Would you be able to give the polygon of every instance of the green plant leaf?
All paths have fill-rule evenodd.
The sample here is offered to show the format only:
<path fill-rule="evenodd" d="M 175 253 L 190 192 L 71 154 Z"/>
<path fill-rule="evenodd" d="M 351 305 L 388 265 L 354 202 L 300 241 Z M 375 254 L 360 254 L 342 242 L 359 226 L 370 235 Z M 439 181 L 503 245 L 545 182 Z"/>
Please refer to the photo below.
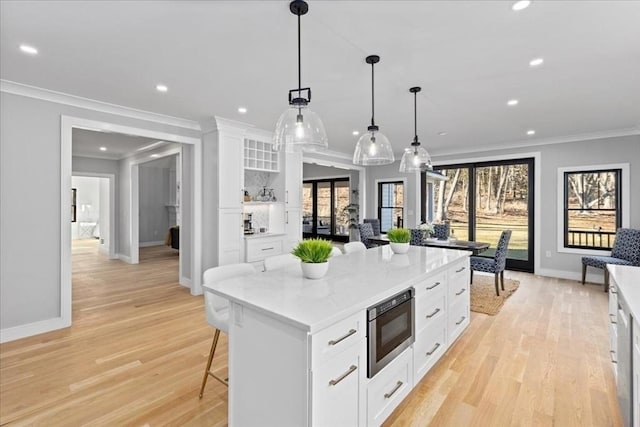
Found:
<path fill-rule="evenodd" d="M 293 249 L 292 254 L 297 257 L 303 262 L 308 263 L 323 263 L 327 261 L 331 255 L 332 249 L 332 242 L 318 238 L 313 239 L 307 239 L 302 241 Z"/>
<path fill-rule="evenodd" d="M 387 236 L 390 242 L 397 243 L 406 243 L 410 242 L 410 237 L 411 235 L 409 230 L 404 228 L 394 228 L 387 231 Z"/>

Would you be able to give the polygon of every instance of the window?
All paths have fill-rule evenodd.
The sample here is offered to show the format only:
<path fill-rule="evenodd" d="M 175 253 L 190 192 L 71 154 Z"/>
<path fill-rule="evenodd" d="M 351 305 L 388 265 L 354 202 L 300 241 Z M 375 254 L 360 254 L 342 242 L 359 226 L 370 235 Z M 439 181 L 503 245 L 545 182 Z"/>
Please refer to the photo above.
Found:
<path fill-rule="evenodd" d="M 622 222 L 621 213 L 621 169 L 604 169 L 600 170 L 592 170 L 570 171 L 564 172 L 564 247 L 569 248 L 592 249 L 611 249 L 614 241 L 617 228 L 621 227 Z"/>
<path fill-rule="evenodd" d="M 404 186 L 402 181 L 396 181 L 392 182 L 378 182 L 378 217 L 380 220 L 381 232 L 385 233 L 390 229 L 396 227 L 402 227 L 404 223 Z"/>

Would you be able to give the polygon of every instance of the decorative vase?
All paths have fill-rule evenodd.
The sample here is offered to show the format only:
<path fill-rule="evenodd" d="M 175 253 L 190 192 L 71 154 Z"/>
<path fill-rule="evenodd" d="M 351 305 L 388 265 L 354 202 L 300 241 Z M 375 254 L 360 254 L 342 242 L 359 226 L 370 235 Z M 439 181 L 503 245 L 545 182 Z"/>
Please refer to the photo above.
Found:
<path fill-rule="evenodd" d="M 409 242 L 405 243 L 402 243 L 390 242 L 390 247 L 392 251 L 396 254 L 405 254 L 408 252 L 409 248 Z"/>
<path fill-rule="evenodd" d="M 324 277 L 328 270 L 329 263 L 328 261 L 323 263 L 308 263 L 302 262 L 301 265 L 304 277 L 315 280 Z"/>

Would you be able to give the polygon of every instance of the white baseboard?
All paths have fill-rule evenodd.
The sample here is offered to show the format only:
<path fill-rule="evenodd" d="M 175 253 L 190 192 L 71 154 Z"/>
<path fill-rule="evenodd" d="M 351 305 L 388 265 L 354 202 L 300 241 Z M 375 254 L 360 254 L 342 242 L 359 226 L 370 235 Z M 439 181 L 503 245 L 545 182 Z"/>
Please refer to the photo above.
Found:
<path fill-rule="evenodd" d="M 139 242 L 139 247 L 147 247 L 158 246 L 162 246 L 166 243 L 165 242 L 164 240 L 160 241 L 144 242 Z"/>
<path fill-rule="evenodd" d="M 179 278 L 179 284 L 190 289 L 192 284 L 191 279 L 187 278 L 182 276 L 182 277 Z"/>
<path fill-rule="evenodd" d="M 132 263 L 131 257 L 128 256 L 123 254 L 118 254 L 117 253 L 116 258 L 121 260 L 129 264 L 133 264 Z"/>
<path fill-rule="evenodd" d="M 71 320 L 60 317 L 26 324 L 3 329 L 0 330 L 0 343 L 3 343 L 44 333 L 64 328 L 71 326 Z"/>
<path fill-rule="evenodd" d="M 541 276 L 559 278 L 563 279 L 579 281 L 581 282 L 582 278 L 582 273 L 580 272 L 559 270 L 553 269 L 540 268 L 536 274 Z M 600 283 L 604 284 L 604 270 L 587 269 L 586 282 L 591 283 Z M 592 272 L 588 271 L 590 270 L 595 270 Z"/>
<path fill-rule="evenodd" d="M 100 245 L 99 248 L 99 253 L 102 255 L 104 255 L 109 256 L 110 254 L 109 247 L 102 245 Z"/>

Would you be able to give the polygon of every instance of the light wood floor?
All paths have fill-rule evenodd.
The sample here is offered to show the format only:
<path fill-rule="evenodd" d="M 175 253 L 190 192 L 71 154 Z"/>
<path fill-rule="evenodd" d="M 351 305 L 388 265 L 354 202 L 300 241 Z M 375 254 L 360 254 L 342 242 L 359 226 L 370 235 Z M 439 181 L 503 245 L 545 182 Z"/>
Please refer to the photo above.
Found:
<path fill-rule="evenodd" d="M 212 330 L 205 321 L 202 297 L 192 297 L 187 289 L 177 284 L 177 253 L 167 248 L 142 248 L 140 265 L 133 266 L 99 256 L 92 240 L 74 246 L 73 327 L 0 345 L 0 425 L 111 425 L 201 425 L 214 426 L 227 424 L 227 389 L 215 380 L 210 380 L 202 400 L 198 399 L 198 392 L 212 336 Z M 468 425 L 489 426 L 518 425 L 597 426 L 622 425 L 615 398 L 615 386 L 608 355 L 607 300 L 602 288 L 592 285 L 584 287 L 577 282 L 540 278 L 526 274 L 508 272 L 507 276 L 521 280 L 520 288 L 496 317 L 473 313 L 470 327 L 389 419 L 387 426 L 464 426 Z M 226 375 L 227 338 L 223 335 L 213 364 Z"/>

